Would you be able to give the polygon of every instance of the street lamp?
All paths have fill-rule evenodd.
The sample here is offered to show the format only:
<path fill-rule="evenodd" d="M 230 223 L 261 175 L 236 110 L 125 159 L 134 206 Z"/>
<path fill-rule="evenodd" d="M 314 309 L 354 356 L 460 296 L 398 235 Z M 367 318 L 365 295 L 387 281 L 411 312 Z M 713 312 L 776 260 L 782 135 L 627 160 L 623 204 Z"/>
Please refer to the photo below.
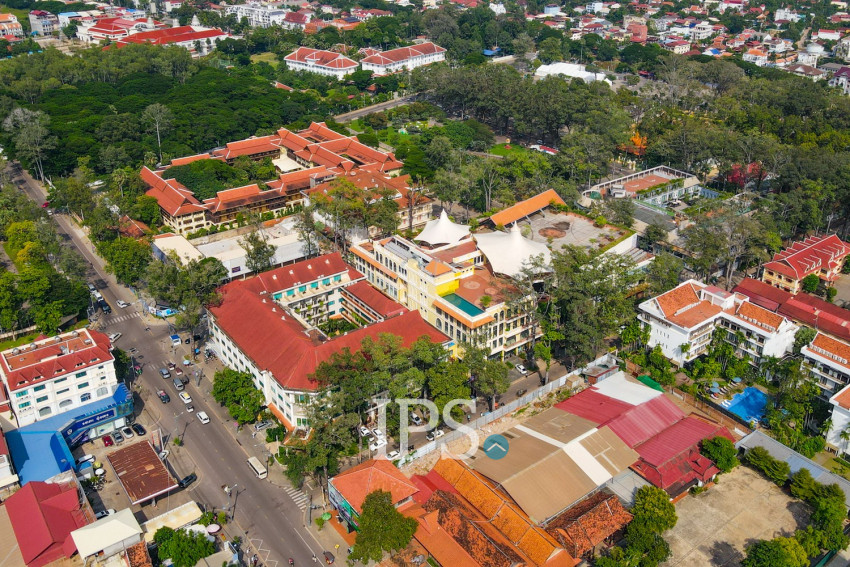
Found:
<path fill-rule="evenodd" d="M 225 508 L 226 513 L 230 511 L 231 501 L 231 496 L 234 491 L 238 486 L 238 483 L 231 486 L 224 485 L 223 490 L 227 494 L 228 498 L 228 502 Z M 231 519 L 234 517 L 231 513 Z"/>

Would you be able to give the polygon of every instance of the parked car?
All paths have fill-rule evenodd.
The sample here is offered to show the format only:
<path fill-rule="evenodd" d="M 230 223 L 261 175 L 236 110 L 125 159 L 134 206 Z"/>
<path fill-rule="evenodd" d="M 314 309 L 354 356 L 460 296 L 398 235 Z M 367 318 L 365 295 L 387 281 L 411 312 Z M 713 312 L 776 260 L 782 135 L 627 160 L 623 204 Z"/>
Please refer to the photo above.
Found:
<path fill-rule="evenodd" d="M 521 397 L 527 393 L 527 389 L 521 389 L 516 392 L 517 397 Z"/>
<path fill-rule="evenodd" d="M 376 438 L 369 446 L 370 451 L 374 451 L 386 445 L 387 445 L 387 441 L 384 439 L 380 438 Z"/>
<path fill-rule="evenodd" d="M 122 435 L 127 439 L 134 437 L 134 432 L 132 428 L 128 426 L 127 426 L 121 429 L 121 431 Z"/>
<path fill-rule="evenodd" d="M 398 450 L 394 450 L 387 454 L 387 456 L 388 460 L 392 461 L 398 459 L 398 458 L 400 454 Z"/>
<path fill-rule="evenodd" d="M 110 314 L 112 310 L 108 303 L 103 299 L 99 299 L 98 303 L 104 314 Z"/>
<path fill-rule="evenodd" d="M 518 372 L 523 375 L 527 375 L 528 371 L 524 366 L 525 365 L 517 363 L 519 364 L 515 364 L 515 367 Z"/>
<path fill-rule="evenodd" d="M 181 368 L 180 367 L 176 367 L 174 371 L 177 376 L 182 376 L 183 374 L 183 372 Z"/>
<path fill-rule="evenodd" d="M 267 420 L 256 423 L 254 426 L 255 431 L 259 431 L 258 432 L 273 426 L 275 424 L 271 421 Z"/>
<path fill-rule="evenodd" d="M 171 374 L 168 370 L 168 369 L 163 368 L 159 370 L 159 372 L 162 378 L 165 379 L 171 378 Z"/>
<path fill-rule="evenodd" d="M 417 414 L 416 413 L 412 413 L 410 417 L 411 421 L 414 425 L 418 426 L 422 425 L 423 421 L 421 417 Z"/>
<path fill-rule="evenodd" d="M 180 480 L 178 483 L 180 487 L 185 488 L 197 480 L 197 476 L 195 473 L 191 473 Z"/>
<path fill-rule="evenodd" d="M 170 396 L 163 390 L 159 390 L 158 389 L 157 394 L 163 404 L 165 404 L 170 402 Z"/>
<path fill-rule="evenodd" d="M 131 304 L 122 300 L 117 300 L 116 303 L 118 306 L 118 307 L 123 309 L 127 307 Z"/>
<path fill-rule="evenodd" d="M 87 286 L 90 292 L 91 293 L 95 293 L 93 292 L 97 291 L 95 286 L 91 283 L 88 283 Z"/>
<path fill-rule="evenodd" d="M 118 332 L 117 333 L 113 333 L 107 336 L 109 337 L 110 342 L 114 342 L 119 339 L 122 335 L 122 333 Z"/>
<path fill-rule="evenodd" d="M 172 370 L 176 368 L 176 365 L 172 362 L 168 362 L 167 367 L 170 370 Z"/>
<path fill-rule="evenodd" d="M 192 399 L 190 395 L 186 392 L 184 391 L 179 393 L 179 396 L 181 400 L 184 404 L 188 405 L 192 403 Z"/>
<path fill-rule="evenodd" d="M 426 436 L 427 441 L 433 441 L 438 438 L 442 437 L 445 434 L 443 430 L 437 429 L 433 429 L 435 430 L 431 430 Z"/>
<path fill-rule="evenodd" d="M 194 406 L 190 404 L 186 406 L 186 410 L 189 414 L 190 413 L 194 412 Z"/>
<path fill-rule="evenodd" d="M 112 433 L 113 440 L 114 440 L 116 444 L 120 444 L 124 441 L 124 437 L 123 436 L 119 431 L 116 431 Z"/>
<path fill-rule="evenodd" d="M 84 464 L 89 462 L 93 462 L 95 460 L 95 456 L 90 454 L 86 454 L 76 460 L 76 464 L 78 467 Z"/>
<path fill-rule="evenodd" d="M 105 447 L 110 447 L 114 445 L 114 441 L 110 435 L 104 435 L 102 438 L 104 446 Z"/>
<path fill-rule="evenodd" d="M 170 452 L 168 449 L 161 451 L 158 455 L 158 457 L 161 459 L 159 460 L 164 460 L 169 456 Z"/>
<path fill-rule="evenodd" d="M 95 514 L 95 519 L 100 519 L 114 514 L 117 512 L 113 509 L 106 509 Z"/>
<path fill-rule="evenodd" d="M 373 434 L 376 439 L 385 439 L 385 435 L 384 431 L 376 427 L 371 430 Z"/>
<path fill-rule="evenodd" d="M 207 424 L 211 421 L 210 420 L 208 416 L 205 412 L 201 411 L 196 414 L 199 420 L 202 424 Z"/>
<path fill-rule="evenodd" d="M 134 423 L 131 427 L 132 427 L 132 429 L 138 436 L 142 436 L 146 435 L 146 431 L 144 427 L 138 423 Z"/>
<path fill-rule="evenodd" d="M 359 433 L 361 437 L 370 437 L 372 434 L 370 430 L 366 427 L 362 425 L 359 428 Z"/>

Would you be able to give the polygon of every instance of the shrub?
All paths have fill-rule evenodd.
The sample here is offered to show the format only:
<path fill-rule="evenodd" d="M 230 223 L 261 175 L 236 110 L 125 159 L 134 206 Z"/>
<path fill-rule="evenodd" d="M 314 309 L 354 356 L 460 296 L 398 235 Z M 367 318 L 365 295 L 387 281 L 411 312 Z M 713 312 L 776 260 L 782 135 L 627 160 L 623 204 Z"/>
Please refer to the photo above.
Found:
<path fill-rule="evenodd" d="M 601 228 L 605 226 L 607 223 L 607 219 L 603 216 L 601 215 L 596 217 L 594 221 L 594 225 L 597 227 Z"/>
<path fill-rule="evenodd" d="M 718 436 L 711 439 L 704 440 L 701 444 L 700 452 L 705 456 L 713 461 L 722 472 L 729 472 L 740 463 L 736 457 L 737 451 L 734 445 L 728 438 L 722 436 Z"/>
<path fill-rule="evenodd" d="M 784 485 L 790 473 L 790 467 L 786 462 L 775 459 L 771 456 L 767 450 L 761 447 L 754 447 L 749 450 L 745 456 L 745 460 L 748 464 L 761 472 L 769 479 L 780 486 Z"/>

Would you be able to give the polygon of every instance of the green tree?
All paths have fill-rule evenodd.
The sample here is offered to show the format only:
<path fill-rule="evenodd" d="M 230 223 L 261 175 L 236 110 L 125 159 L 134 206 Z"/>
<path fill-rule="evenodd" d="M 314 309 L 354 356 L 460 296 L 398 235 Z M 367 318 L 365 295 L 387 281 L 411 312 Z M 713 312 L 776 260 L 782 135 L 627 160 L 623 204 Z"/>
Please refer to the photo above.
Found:
<path fill-rule="evenodd" d="M 810 274 L 804 278 L 801 282 L 802 286 L 802 290 L 808 293 L 815 293 L 820 285 L 820 279 L 817 274 Z"/>
<path fill-rule="evenodd" d="M 470 399 L 469 373 L 468 368 L 462 363 L 456 361 L 452 362 L 444 361 L 431 368 L 426 372 L 428 393 L 441 415 L 446 404 L 455 399 Z M 456 408 L 459 413 L 460 408 Z"/>
<path fill-rule="evenodd" d="M 276 249 L 276 247 L 268 242 L 266 235 L 262 230 L 253 230 L 238 240 L 239 244 L 245 251 L 246 255 L 246 268 L 256 274 L 269 270 L 273 265 L 273 261 Z"/>
<path fill-rule="evenodd" d="M 554 37 L 550 37 L 541 41 L 539 45 L 538 57 L 543 64 L 550 64 L 554 62 L 563 60 L 563 53 L 561 49 L 561 43 L 559 39 Z"/>
<path fill-rule="evenodd" d="M 679 282 L 681 274 L 684 268 L 684 264 L 681 259 L 667 252 L 660 252 L 647 267 L 647 276 L 646 280 L 649 285 L 650 293 L 654 296 L 659 295 L 677 286 Z"/>
<path fill-rule="evenodd" d="M 56 138 L 50 134 L 48 127 L 50 117 L 40 111 L 33 111 L 22 108 L 15 108 L 8 115 L 3 122 L 4 129 L 12 134 L 17 155 L 26 160 L 35 168 L 36 174 L 41 181 L 45 180 L 44 160 L 47 154 L 56 147 Z"/>
<path fill-rule="evenodd" d="M 0 328 L 5 332 L 13 330 L 18 327 L 19 321 L 20 311 L 23 304 L 23 300 L 18 291 L 15 275 L 10 272 L 2 271 L 0 274 Z"/>
<path fill-rule="evenodd" d="M 780 537 L 772 540 L 761 540 L 746 547 L 746 556 L 742 563 L 742 567 L 807 567 L 809 563 L 805 550 L 796 539 Z"/>
<path fill-rule="evenodd" d="M 674 505 L 670 501 L 669 495 L 662 489 L 652 486 L 642 486 L 635 495 L 635 504 L 631 511 L 637 521 L 643 522 L 647 527 L 655 533 L 660 534 L 674 527 L 678 520 Z"/>
<path fill-rule="evenodd" d="M 161 210 L 157 201 L 154 197 L 146 195 L 140 195 L 137 199 L 132 211 L 132 217 L 152 226 L 157 225 L 161 222 Z"/>
<path fill-rule="evenodd" d="M 373 561 L 380 562 L 385 552 L 397 552 L 405 548 L 409 543 L 416 531 L 418 526 L 416 519 L 404 516 L 393 506 L 392 495 L 388 492 L 378 490 L 367 495 L 364 501 L 358 523 L 360 528 L 357 535 L 350 559 L 362 561 L 364 564 Z"/>
<path fill-rule="evenodd" d="M 634 221 L 635 205 L 632 199 L 628 198 L 620 199 L 608 199 L 605 203 L 605 210 L 607 215 L 615 224 L 629 228 L 633 227 Z"/>
<path fill-rule="evenodd" d="M 157 545 L 157 553 L 160 561 L 171 559 L 175 567 L 193 567 L 203 558 L 213 554 L 215 550 L 215 543 L 208 540 L 205 534 L 197 533 L 190 533 L 184 530 L 174 530 L 168 527 L 163 527 L 158 529 L 154 535 L 154 540 Z"/>
<path fill-rule="evenodd" d="M 654 222 L 648 225 L 644 233 L 644 238 L 648 243 L 653 244 L 659 242 L 663 242 L 667 239 L 668 232 L 664 226 L 654 221 Z"/>
<path fill-rule="evenodd" d="M 110 242 L 99 242 L 98 249 L 107 261 L 106 267 L 109 272 L 114 274 L 119 282 L 132 285 L 141 279 L 146 274 L 146 269 L 152 258 L 149 245 L 131 238 L 120 237 Z"/>
<path fill-rule="evenodd" d="M 713 438 L 703 440 L 700 447 L 700 452 L 705 456 L 713 461 L 721 471 L 726 472 L 730 471 L 739 464 L 736 454 L 737 450 L 732 442 L 724 436 L 717 436 Z"/>
<path fill-rule="evenodd" d="M 265 402 L 262 392 L 256 388 L 250 374 L 226 368 L 215 373 L 212 394 L 216 401 L 227 408 L 230 416 L 241 424 L 255 422 Z"/>
<path fill-rule="evenodd" d="M 810 344 L 814 339 L 817 333 L 814 329 L 806 326 L 801 326 L 795 334 L 793 349 L 794 354 L 799 354 L 802 348 Z"/>
<path fill-rule="evenodd" d="M 156 136 L 157 145 L 157 149 L 159 156 L 159 163 L 163 162 L 161 138 L 166 135 L 171 130 L 173 121 L 173 114 L 169 108 L 163 104 L 159 103 L 155 103 L 146 107 L 142 115 L 141 119 Z"/>

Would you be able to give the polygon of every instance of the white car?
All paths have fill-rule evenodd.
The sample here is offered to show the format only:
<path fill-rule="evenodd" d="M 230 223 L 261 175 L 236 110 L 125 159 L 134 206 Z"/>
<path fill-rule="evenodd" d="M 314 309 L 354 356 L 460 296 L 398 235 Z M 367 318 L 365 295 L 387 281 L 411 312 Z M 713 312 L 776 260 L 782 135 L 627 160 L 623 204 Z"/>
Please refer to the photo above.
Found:
<path fill-rule="evenodd" d="M 201 411 L 196 414 L 199 420 L 202 424 L 207 424 L 211 421 L 210 420 L 207 414 L 203 411 Z"/>
<path fill-rule="evenodd" d="M 525 368 L 523 364 L 515 364 L 515 369 L 523 375 L 527 375 L 527 369 Z"/>
<path fill-rule="evenodd" d="M 431 431 L 426 435 L 426 439 L 429 441 L 433 441 L 438 438 L 442 437 L 445 433 L 441 430 L 440 429 L 436 429 Z"/>
<path fill-rule="evenodd" d="M 359 433 L 361 437 L 370 437 L 372 434 L 369 429 L 364 426 L 361 425 L 359 428 Z"/>
<path fill-rule="evenodd" d="M 398 458 L 400 454 L 398 450 L 394 450 L 387 454 L 387 459 L 391 461 L 398 459 Z"/>
<path fill-rule="evenodd" d="M 374 428 L 371 430 L 376 439 L 381 439 L 385 440 L 386 438 L 384 431 L 378 428 Z"/>
<path fill-rule="evenodd" d="M 131 304 L 122 300 L 117 300 L 116 305 L 117 303 L 118 307 L 123 309 L 127 307 Z"/>
<path fill-rule="evenodd" d="M 122 333 L 118 332 L 117 333 L 113 333 L 108 336 L 110 342 L 114 342 L 118 340 L 122 335 Z"/>
<path fill-rule="evenodd" d="M 184 404 L 188 405 L 192 403 L 192 399 L 190 395 L 186 392 L 184 391 L 179 393 L 179 397 Z"/>
<path fill-rule="evenodd" d="M 369 446 L 370 451 L 375 451 L 381 447 L 386 446 L 388 442 L 384 439 L 376 439 L 376 440 L 372 442 Z"/>
<path fill-rule="evenodd" d="M 421 417 L 417 414 L 416 413 L 412 413 L 410 417 L 411 421 L 414 425 L 418 426 L 422 425 L 423 421 Z"/>
<path fill-rule="evenodd" d="M 114 514 L 117 512 L 113 509 L 107 509 L 102 511 L 95 514 L 96 519 L 100 519 Z"/>

